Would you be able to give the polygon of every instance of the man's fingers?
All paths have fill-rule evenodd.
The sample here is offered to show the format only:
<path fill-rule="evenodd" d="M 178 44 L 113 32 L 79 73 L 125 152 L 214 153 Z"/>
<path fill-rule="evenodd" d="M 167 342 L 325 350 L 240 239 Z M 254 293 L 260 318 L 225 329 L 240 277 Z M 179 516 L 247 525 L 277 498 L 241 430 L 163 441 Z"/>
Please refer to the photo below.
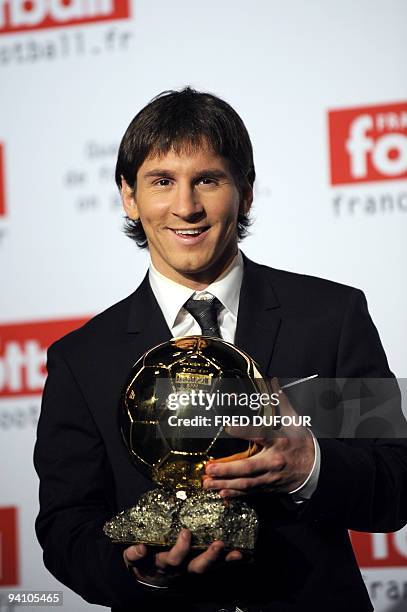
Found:
<path fill-rule="evenodd" d="M 217 490 L 219 491 L 232 489 L 238 491 L 246 492 L 250 493 L 259 490 L 264 490 L 265 487 L 274 486 L 280 481 L 282 477 L 281 472 L 275 471 L 271 471 L 267 472 L 263 472 L 257 476 L 246 476 L 241 478 L 205 480 L 204 485 L 205 489 Z"/>
<path fill-rule="evenodd" d="M 233 478 L 241 476 L 254 476 L 260 474 L 266 470 L 268 465 L 265 459 L 263 448 L 260 452 L 247 458 L 224 463 L 214 462 L 207 464 L 206 469 L 206 475 L 215 478 Z M 205 485 L 207 480 L 205 479 Z"/>
<path fill-rule="evenodd" d="M 147 556 L 147 549 L 145 545 L 141 544 L 136 544 L 138 545 L 133 545 L 129 547 L 123 551 L 123 557 L 127 566 L 131 565 Z"/>
<path fill-rule="evenodd" d="M 205 572 L 212 566 L 220 559 L 222 558 L 224 549 L 224 543 L 221 541 L 215 541 L 209 546 L 207 550 L 196 557 L 188 563 L 188 572 L 201 574 Z"/>
<path fill-rule="evenodd" d="M 225 559 L 226 562 L 236 561 L 240 561 L 243 560 L 243 555 L 240 551 L 236 550 L 234 550 L 226 554 Z"/>
<path fill-rule="evenodd" d="M 262 425 L 253 425 L 244 425 L 240 426 L 236 425 L 235 426 L 231 425 L 225 426 L 224 431 L 230 436 L 245 440 L 252 441 L 256 442 L 262 445 L 268 438 L 269 434 L 269 428 L 265 427 Z"/>
<path fill-rule="evenodd" d="M 234 461 L 247 458 L 252 454 L 250 450 L 250 448 L 247 449 L 247 450 L 230 455 L 229 456 L 223 457 L 216 459 L 212 459 L 207 462 L 207 465 L 219 463 L 227 463 L 231 461 Z"/>
<path fill-rule="evenodd" d="M 281 389 L 281 387 L 279 381 L 277 377 L 274 377 L 270 379 L 270 383 L 272 388 L 273 393 L 278 393 L 282 392 Z"/>
<path fill-rule="evenodd" d="M 167 584 L 168 580 L 180 573 L 182 567 L 190 573 L 194 573 L 201 574 L 207 571 L 215 564 L 220 561 L 226 561 L 230 562 L 242 560 L 243 556 L 241 552 L 236 550 L 230 551 L 226 554 L 224 550 L 225 546 L 222 541 L 216 541 L 211 544 L 206 551 L 195 557 L 186 566 L 187 558 L 191 550 L 191 534 L 189 530 L 183 529 L 180 533 L 174 546 L 168 551 L 156 554 L 153 564 L 151 563 L 152 559 L 148 554 L 148 549 L 145 545 L 141 544 L 128 547 L 123 553 L 123 555 L 126 565 L 132 566 L 138 578 L 146 578 L 154 584 Z"/>
<path fill-rule="evenodd" d="M 164 570 L 167 568 L 174 568 L 181 565 L 190 551 L 191 541 L 191 532 L 187 529 L 182 529 L 179 534 L 176 542 L 172 548 L 168 551 L 157 553 L 155 557 L 155 561 L 157 568 Z"/>
<path fill-rule="evenodd" d="M 209 570 L 214 565 L 220 561 L 235 562 L 243 560 L 243 554 L 237 550 L 232 550 L 225 554 L 224 543 L 220 541 L 215 541 L 210 545 L 206 551 L 191 561 L 188 566 L 188 570 L 189 572 L 201 574 Z"/>
<path fill-rule="evenodd" d="M 240 491 L 233 489 L 223 489 L 219 491 L 220 498 L 221 497 L 225 499 L 229 498 L 246 496 L 248 493 L 241 491 Z"/>

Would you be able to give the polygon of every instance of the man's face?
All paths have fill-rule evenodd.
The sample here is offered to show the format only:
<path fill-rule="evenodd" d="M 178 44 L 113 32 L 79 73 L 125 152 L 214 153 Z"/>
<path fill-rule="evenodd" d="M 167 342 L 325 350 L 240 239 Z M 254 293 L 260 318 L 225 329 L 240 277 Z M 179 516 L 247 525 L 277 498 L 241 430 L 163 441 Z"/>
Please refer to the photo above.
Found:
<path fill-rule="evenodd" d="M 135 198 L 124 181 L 122 193 L 125 210 L 128 217 L 141 220 L 148 242 L 152 262 L 160 272 L 173 280 L 197 289 L 207 286 L 224 270 L 237 251 L 237 219 L 239 211 L 248 212 L 251 202 L 251 189 L 242 199 L 225 159 L 213 153 L 211 149 L 204 147 L 197 150 L 178 154 L 172 149 L 165 155 L 147 158 L 137 172 Z"/>

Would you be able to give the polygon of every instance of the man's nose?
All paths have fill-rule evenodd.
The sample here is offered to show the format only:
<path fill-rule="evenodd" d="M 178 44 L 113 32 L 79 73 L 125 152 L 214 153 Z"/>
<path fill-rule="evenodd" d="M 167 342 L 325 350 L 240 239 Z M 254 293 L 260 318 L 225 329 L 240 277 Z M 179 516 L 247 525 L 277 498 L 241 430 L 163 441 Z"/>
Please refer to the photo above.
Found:
<path fill-rule="evenodd" d="M 171 212 L 176 216 L 185 219 L 189 219 L 202 216 L 204 214 L 204 210 L 198 194 L 195 191 L 193 186 L 187 185 L 179 185 L 174 195 L 171 208 Z"/>

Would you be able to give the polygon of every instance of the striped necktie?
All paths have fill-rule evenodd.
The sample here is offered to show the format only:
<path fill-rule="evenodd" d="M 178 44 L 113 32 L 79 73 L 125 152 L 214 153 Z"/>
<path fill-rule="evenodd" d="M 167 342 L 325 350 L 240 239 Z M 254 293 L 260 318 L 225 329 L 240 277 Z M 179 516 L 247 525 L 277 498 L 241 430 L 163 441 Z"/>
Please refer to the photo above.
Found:
<path fill-rule="evenodd" d="M 216 297 L 212 296 L 211 299 L 195 299 L 192 297 L 184 304 L 184 308 L 193 316 L 199 325 L 204 336 L 221 337 L 217 319 L 219 310 L 222 306 L 220 302 Z"/>

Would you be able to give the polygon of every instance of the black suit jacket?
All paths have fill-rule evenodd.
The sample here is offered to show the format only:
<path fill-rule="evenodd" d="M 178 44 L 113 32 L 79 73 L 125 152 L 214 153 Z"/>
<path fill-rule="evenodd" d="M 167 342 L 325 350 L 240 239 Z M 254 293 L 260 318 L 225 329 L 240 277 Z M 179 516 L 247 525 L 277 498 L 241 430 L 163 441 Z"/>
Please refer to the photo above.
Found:
<path fill-rule="evenodd" d="M 318 486 L 310 501 L 298 506 L 285 495 L 265 494 L 252 497 L 262 524 L 253 564 L 231 564 L 203 576 L 191 576 L 169 592 L 149 592 L 126 570 L 122 557 L 123 546 L 111 544 L 102 532 L 103 523 L 119 510 L 129 507 L 152 486 L 132 464 L 120 436 L 117 424 L 117 410 L 120 393 L 132 366 L 148 348 L 169 339 L 171 335 L 146 277 L 136 292 L 49 347 L 48 371 L 35 451 L 35 465 L 40 478 L 40 511 L 36 523 L 37 536 L 44 550 L 44 564 L 56 578 L 90 602 L 122 610 L 149 611 L 152 606 L 168 610 L 189 611 L 246 608 L 250 610 L 353 611 L 362 612 L 372 609 L 349 541 L 348 528 L 366 531 L 393 531 L 402 527 L 407 517 L 407 448 L 404 440 L 343 440 L 320 437 L 321 469 Z M 245 258 L 245 268 L 240 300 L 235 344 L 252 356 L 266 374 L 280 378 L 303 377 L 317 373 L 322 377 L 392 377 L 387 361 L 361 291 L 321 279 L 285 272 L 259 265 Z"/>

